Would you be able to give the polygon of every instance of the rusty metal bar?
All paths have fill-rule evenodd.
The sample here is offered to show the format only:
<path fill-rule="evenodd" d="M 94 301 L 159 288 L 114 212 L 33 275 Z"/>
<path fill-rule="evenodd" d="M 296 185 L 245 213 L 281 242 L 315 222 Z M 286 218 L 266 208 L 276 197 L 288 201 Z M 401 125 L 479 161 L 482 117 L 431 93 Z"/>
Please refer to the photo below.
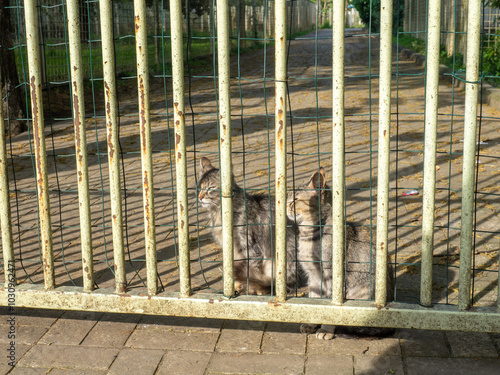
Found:
<path fill-rule="evenodd" d="M 222 225 L 223 249 L 223 270 L 224 296 L 234 296 L 234 262 L 233 239 L 233 210 L 232 187 L 231 122 L 230 69 L 230 52 L 231 48 L 229 23 L 229 7 L 228 0 L 217 0 L 217 38 L 219 95 L 220 158 Z"/>
<path fill-rule="evenodd" d="M 391 76 L 392 54 L 392 23 L 393 5 L 392 0 L 381 0 L 380 59 L 379 98 L 379 127 L 378 150 L 378 170 L 377 193 L 377 240 L 376 273 L 376 304 L 383 306 L 387 303 L 387 291 L 388 229 L 389 180 L 390 162 L 390 134 L 391 112 Z"/>
<path fill-rule="evenodd" d="M 89 185 L 86 132 L 85 119 L 85 109 L 83 79 L 83 68 L 81 54 L 81 46 L 80 25 L 78 4 L 78 0 L 68 0 L 67 4 L 68 32 L 69 40 L 72 87 L 73 114 L 74 122 L 75 141 L 79 203 L 80 231 L 81 238 L 82 256 L 83 288 L 85 292 L 93 291 L 94 285 L 94 275 L 91 224 Z"/>
<path fill-rule="evenodd" d="M 426 81 L 425 130 L 424 170 L 423 193 L 423 212 L 422 235 L 421 279 L 420 302 L 423 306 L 430 306 L 432 303 L 432 274 L 434 239 L 435 193 L 436 179 L 436 153 L 437 131 L 438 111 L 439 77 L 440 40 L 441 18 L 441 1 L 430 1 L 428 4 L 428 19 L 426 71 Z"/>
<path fill-rule="evenodd" d="M 175 137 L 176 182 L 177 192 L 179 254 L 180 295 L 187 298 L 191 293 L 190 263 L 189 252 L 189 226 L 187 188 L 186 138 L 185 129 L 184 81 L 183 46 L 182 11 L 182 5 L 181 0 L 170 0 L 172 67 L 172 77 L 174 109 Z"/>
<path fill-rule="evenodd" d="M 344 29 L 345 25 L 345 4 L 344 0 L 338 0 L 333 2 L 333 42 L 332 46 L 333 50 L 333 85 L 332 106 L 333 110 L 332 127 L 333 134 L 332 139 L 332 193 L 333 197 L 332 208 L 332 236 L 333 240 L 332 261 L 332 302 L 339 305 L 344 302 L 344 239 L 345 235 L 344 224 L 345 224 L 344 205 L 345 153 L 344 100 L 344 77 L 345 33 Z"/>
<path fill-rule="evenodd" d="M 462 174 L 462 203 L 460 247 L 459 289 L 458 304 L 459 310 L 465 310 L 470 306 L 471 298 L 471 275 L 472 243 L 474 211 L 474 181 L 475 165 L 476 139 L 477 111 L 479 83 L 480 39 L 481 0 L 470 0 L 468 4 L 468 12 L 466 70 L 464 129 L 463 169 Z"/>
<path fill-rule="evenodd" d="M 273 301 L 272 297 L 256 296 L 241 296 L 236 299 L 225 298 L 218 294 L 204 294 L 200 293 L 188 298 L 181 297 L 179 293 L 162 293 L 156 296 L 149 296 L 142 294 L 141 290 L 133 290 L 124 295 L 118 295 L 109 289 L 100 289 L 90 293 L 81 293 L 81 287 L 59 287 L 55 290 L 41 293 L 42 287 L 35 285 L 20 285 L 16 290 L 16 306 L 23 307 L 97 311 L 119 313 L 128 313 L 228 319 L 237 319 L 286 322 L 317 323 L 337 325 L 388 327 L 419 329 L 500 332 L 500 314 L 495 307 L 478 307 L 473 311 L 458 311 L 455 306 L 445 305 L 436 305 L 430 308 L 423 307 L 416 304 L 398 303 L 390 303 L 382 310 L 369 301 L 346 301 L 342 306 L 334 305 L 329 300 L 321 299 L 291 298 L 284 303 Z M 7 305 L 8 291 L 0 288 L 0 305 Z"/>
<path fill-rule="evenodd" d="M 2 242 L 5 282 L 5 288 L 9 290 L 9 284 L 15 286 L 16 280 L 15 263 L 13 241 L 11 215 L 8 174 L 5 129 L 3 106 L 3 102 L 0 90 L 0 177 L 0 219 Z M 0 83 L 2 80 L 1 68 L 0 70 Z"/>
<path fill-rule="evenodd" d="M 120 161 L 118 131 L 117 104 L 113 31 L 112 8 L 111 0 L 100 0 L 99 4 L 103 63 L 104 85 L 106 108 L 106 117 L 107 139 L 108 158 L 110 189 L 111 206 L 113 241 L 113 249 L 115 268 L 116 293 L 125 293 L 127 289 L 125 265 L 124 244 L 122 226 L 121 186 L 120 179 Z"/>
<path fill-rule="evenodd" d="M 287 223 L 286 206 L 287 184 L 287 108 L 286 104 L 287 96 L 287 16 L 286 0 L 275 0 L 275 119 L 276 141 L 276 206 L 275 210 L 276 220 L 276 297 L 277 301 L 285 301 L 287 292 L 286 277 L 287 279 L 286 256 L 286 227 Z"/>
<path fill-rule="evenodd" d="M 149 80 L 148 51 L 146 21 L 146 4 L 145 0 L 134 0 L 136 40 L 137 69 L 138 85 L 139 111 L 141 151 L 142 168 L 143 188 L 144 221 L 145 225 L 145 245 L 148 294 L 154 295 L 158 292 L 157 271 L 156 240 L 154 207 L 152 155 L 149 89 Z"/>
<path fill-rule="evenodd" d="M 50 211 L 50 204 L 47 171 L 47 164 L 45 142 L 41 79 L 41 74 L 39 40 L 38 35 L 39 30 L 38 23 L 38 17 L 35 0 L 26 0 L 24 4 L 25 8 L 25 22 L 26 28 L 30 91 L 36 164 L 36 174 L 38 201 L 40 236 L 44 276 L 44 284 L 46 289 L 53 289 L 55 285 L 52 234 Z"/>

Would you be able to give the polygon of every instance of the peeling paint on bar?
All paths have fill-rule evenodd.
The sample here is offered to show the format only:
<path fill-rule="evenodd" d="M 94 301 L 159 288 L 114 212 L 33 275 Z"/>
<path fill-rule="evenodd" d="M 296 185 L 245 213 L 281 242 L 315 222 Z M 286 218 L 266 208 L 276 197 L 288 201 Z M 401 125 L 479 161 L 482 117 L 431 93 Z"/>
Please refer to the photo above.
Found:
<path fill-rule="evenodd" d="M 220 164 L 222 227 L 223 249 L 223 287 L 225 296 L 234 296 L 235 291 L 234 286 L 234 262 L 233 239 L 233 204 L 232 191 L 231 116 L 230 75 L 230 53 L 231 46 L 229 24 L 229 7 L 228 0 L 217 0 L 217 41 L 218 63 L 219 93 L 219 117 L 220 139 Z"/>
<path fill-rule="evenodd" d="M 287 293 L 286 242 L 286 227 L 287 223 L 286 206 L 287 184 L 287 110 L 286 102 L 287 94 L 287 18 L 287 13 L 286 0 L 275 0 L 275 105 L 276 153 L 276 203 L 275 207 L 276 225 L 276 299 L 280 302 L 285 302 Z"/>
<path fill-rule="evenodd" d="M 184 81 L 183 51 L 182 6 L 181 0 L 170 0 L 172 60 L 172 79 L 174 108 L 176 171 L 176 184 L 178 219 L 179 263 L 180 285 L 180 296 L 185 297 L 191 295 L 191 283 L 189 249 L 189 231 L 187 185 L 186 140 L 185 128 Z"/>
<path fill-rule="evenodd" d="M 35 148 L 36 176 L 38 195 L 38 202 L 40 233 L 45 289 L 53 289 L 55 285 L 52 234 L 47 169 L 47 164 L 45 144 L 45 135 L 42 96 L 41 83 L 41 77 L 40 54 L 38 32 L 39 31 L 36 4 L 35 0 L 27 0 L 24 5 L 25 7 L 25 14 L 28 60 L 33 128 L 33 132 Z"/>
<path fill-rule="evenodd" d="M 477 116 L 479 67 L 480 55 L 480 36 L 481 0 L 470 0 L 468 4 L 468 11 L 466 73 L 464 126 L 464 140 L 462 182 L 462 207 L 460 241 L 459 293 L 458 300 L 459 308 L 463 310 L 469 308 L 471 301 L 471 283 L 472 241 L 474 213 L 474 186 Z"/>
<path fill-rule="evenodd" d="M 343 0 L 335 0 L 333 6 L 333 43 L 332 41 L 333 57 L 333 85 L 332 106 L 333 110 L 332 127 L 332 148 L 333 152 L 332 161 L 332 194 L 333 198 L 332 207 L 332 236 L 333 240 L 332 261 L 332 303 L 339 305 L 344 302 L 344 259 L 345 217 L 344 213 L 345 197 L 344 190 L 345 168 L 345 138 L 344 115 L 344 75 L 345 35 L 344 27 L 345 21 L 345 5 Z"/>
<path fill-rule="evenodd" d="M 106 107 L 106 118 L 107 138 L 110 190 L 113 238 L 113 252 L 115 267 L 115 280 L 117 293 L 125 293 L 127 289 L 124 248 L 121 197 L 120 166 L 120 156 L 118 152 L 119 148 L 117 112 L 117 101 L 115 75 L 115 66 L 112 13 L 111 0 L 99 0 L 100 13 L 101 33 L 103 64 L 104 84 Z"/>
<path fill-rule="evenodd" d="M 145 0 L 134 0 L 136 40 L 137 69 L 138 85 L 139 113 L 141 154 L 143 183 L 143 195 L 145 238 L 146 267 L 147 271 L 147 287 L 149 295 L 155 295 L 158 291 L 158 283 L 156 245 L 155 216 L 154 211 L 154 196 L 151 135 L 150 108 L 149 89 L 149 71 L 147 49 L 146 6 Z"/>
<path fill-rule="evenodd" d="M 80 225 L 82 256 L 83 288 L 84 292 L 89 292 L 93 290 L 94 286 L 94 275 L 91 224 L 90 202 L 89 187 L 86 132 L 85 119 L 85 110 L 83 76 L 83 69 L 81 53 L 81 48 L 80 25 L 78 4 L 78 0 L 68 0 L 67 6 L 68 28 L 72 85 L 73 111 L 75 138 L 78 185 Z"/>

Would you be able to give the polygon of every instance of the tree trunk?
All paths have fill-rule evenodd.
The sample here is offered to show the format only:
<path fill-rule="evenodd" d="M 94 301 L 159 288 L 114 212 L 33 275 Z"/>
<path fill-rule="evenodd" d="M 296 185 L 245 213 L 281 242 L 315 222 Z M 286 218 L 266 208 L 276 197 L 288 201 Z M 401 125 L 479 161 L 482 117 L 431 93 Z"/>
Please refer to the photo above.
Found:
<path fill-rule="evenodd" d="M 21 119 L 26 118 L 23 96 L 24 89 L 19 87 L 19 83 L 15 61 L 15 54 L 12 48 L 13 44 L 11 38 L 11 32 L 10 9 L 5 7 L 9 5 L 9 0 L 0 0 L 0 58 L 1 80 L 0 84 L 1 90 L 2 104 L 4 107 L 4 114 L 8 119 L 7 126 L 9 126 L 11 135 L 16 135 L 26 130 L 26 121 Z M 6 97 L 5 103 L 2 99 Z"/>

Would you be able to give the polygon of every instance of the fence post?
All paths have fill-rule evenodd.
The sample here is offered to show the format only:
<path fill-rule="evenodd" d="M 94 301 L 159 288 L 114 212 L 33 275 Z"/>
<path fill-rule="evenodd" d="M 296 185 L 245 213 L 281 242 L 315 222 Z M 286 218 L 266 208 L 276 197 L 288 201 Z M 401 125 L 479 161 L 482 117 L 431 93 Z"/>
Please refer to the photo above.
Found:
<path fill-rule="evenodd" d="M 10 283 L 15 285 L 16 281 L 15 264 L 12 229 L 11 212 L 9 190 L 9 186 L 7 162 L 6 143 L 3 107 L 3 99 L 0 92 L 0 170 L 0 219 L 2 242 L 5 280 L 5 288 L 8 289 Z M 2 73 L 0 68 L 0 83 L 2 80 Z M 0 60 L 0 67 L 2 62 Z"/>
<path fill-rule="evenodd" d="M 232 196 L 233 190 L 232 186 L 231 123 L 230 82 L 230 50 L 231 48 L 229 22 L 229 11 L 228 0 L 217 0 L 217 41 L 218 63 L 219 91 L 219 116 L 220 138 L 220 168 L 221 190 L 222 222 L 223 252 L 223 270 L 224 296 L 234 296 L 234 262 L 233 239 L 233 201 Z"/>
<path fill-rule="evenodd" d="M 115 69 L 112 10 L 111 0 L 99 0 L 103 66 L 104 84 L 106 108 L 107 145 L 108 155 L 109 176 L 113 240 L 113 254 L 115 265 L 115 281 L 117 293 L 125 293 L 127 289 L 125 266 L 122 213 L 121 200 L 120 165 L 117 110 L 117 103 Z"/>
<path fill-rule="evenodd" d="M 72 86 L 73 112 L 78 183 L 80 225 L 82 256 L 83 290 L 89 292 L 93 290 L 94 286 L 94 275 L 91 226 L 90 199 L 88 177 L 87 143 L 86 136 L 84 91 L 83 82 L 83 69 L 81 53 L 81 47 L 80 24 L 78 4 L 78 0 L 68 0 L 67 5 L 68 30 Z"/>
<path fill-rule="evenodd" d="M 286 277 L 286 227 L 287 223 L 286 206 L 287 184 L 287 108 L 286 104 L 287 96 L 287 60 L 286 56 L 287 40 L 287 11 L 286 0 L 275 0 L 275 105 L 276 153 L 276 206 L 275 210 L 276 218 L 276 273 L 277 277 L 276 284 L 276 297 L 278 301 L 285 301 L 287 292 Z"/>
<path fill-rule="evenodd" d="M 332 106 L 333 110 L 332 127 L 332 194 L 333 198 L 332 209 L 332 228 L 333 248 L 332 252 L 333 256 L 332 261 L 332 293 L 333 303 L 339 305 L 344 302 L 344 242 L 345 234 L 344 225 L 345 225 L 344 204 L 345 154 L 344 99 L 344 77 L 345 33 L 344 29 L 345 17 L 345 4 L 344 0 L 336 0 L 333 4 L 333 40 L 332 47 L 333 63 Z"/>
<path fill-rule="evenodd" d="M 184 84 L 183 43 L 182 7 L 181 0 L 170 0 L 172 62 L 172 75 L 175 133 L 175 148 L 177 197 L 179 253 L 180 295 L 185 298 L 191 294 L 190 266 L 189 249 L 189 219 L 188 212 L 187 179 L 186 146 L 185 123 Z"/>
<path fill-rule="evenodd" d="M 423 206 L 422 239 L 421 274 L 421 280 L 420 303 L 424 306 L 430 306 L 432 303 L 432 275 L 434 240 L 435 191 L 436 179 L 436 151 L 437 131 L 439 84 L 439 73 L 441 14 L 441 1 L 430 1 L 428 7 L 428 29 L 427 36 L 426 81 L 425 128 L 424 157 Z"/>
<path fill-rule="evenodd" d="M 52 229 L 51 225 L 50 208 L 45 141 L 45 136 L 41 81 L 41 73 L 39 39 L 38 17 L 35 0 L 26 0 L 24 4 L 25 6 L 25 17 L 29 72 L 30 77 L 29 82 L 31 95 L 31 103 L 36 160 L 36 175 L 38 199 L 39 221 L 40 229 L 45 289 L 53 289 L 55 286 L 55 280 L 53 254 Z"/>
<path fill-rule="evenodd" d="M 471 296 L 471 268 L 474 207 L 474 183 L 477 115 L 478 91 L 479 87 L 480 35 L 481 7 L 481 0 L 469 0 L 468 10 L 466 74 L 464 129 L 464 141 L 462 181 L 462 202 L 460 248 L 459 287 L 458 306 L 460 310 L 465 310 L 470 306 Z"/>
<path fill-rule="evenodd" d="M 147 287 L 149 295 L 154 295 L 158 293 L 157 272 L 156 239 L 154 205 L 154 196 L 151 135 L 149 84 L 148 45 L 147 41 L 146 16 L 146 4 L 145 0 L 134 0 L 136 44 L 139 111 L 141 155 L 142 169 L 143 193 L 144 218 L 145 232 L 145 244 L 147 279 Z"/>
<path fill-rule="evenodd" d="M 383 306 L 387 303 L 387 289 L 388 221 L 389 187 L 390 157 L 390 135 L 391 113 L 391 78 L 392 56 L 392 23 L 393 5 L 392 0 L 381 0 L 380 59 L 379 98 L 379 127 L 378 150 L 378 170 L 377 193 L 377 245 L 376 268 L 376 304 Z"/>

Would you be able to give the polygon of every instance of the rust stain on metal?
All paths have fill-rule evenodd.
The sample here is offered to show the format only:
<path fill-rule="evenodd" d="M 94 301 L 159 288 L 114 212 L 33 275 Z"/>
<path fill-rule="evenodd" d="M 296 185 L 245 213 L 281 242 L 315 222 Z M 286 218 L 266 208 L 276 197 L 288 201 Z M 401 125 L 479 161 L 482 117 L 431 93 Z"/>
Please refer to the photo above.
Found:
<path fill-rule="evenodd" d="M 142 141 L 142 145 L 143 153 L 146 153 L 147 149 L 146 128 L 145 123 L 146 125 L 146 121 L 145 106 L 146 106 L 145 99 L 145 90 L 144 85 L 143 78 L 142 75 L 139 79 L 140 101 L 140 128 Z"/>
<path fill-rule="evenodd" d="M 30 80 L 31 93 L 32 109 L 32 117 L 34 133 L 35 148 L 36 156 L 35 160 L 36 160 L 37 173 L 38 177 L 37 182 L 39 187 L 40 202 L 43 202 L 42 198 L 44 189 L 43 190 L 44 180 L 42 172 L 41 151 L 41 133 L 39 127 L 39 112 L 37 96 L 37 89 L 34 76 L 32 76 Z M 45 210 L 45 208 L 41 206 L 41 210 Z"/>
<path fill-rule="evenodd" d="M 184 229 L 184 224 L 185 224 L 184 220 L 181 220 L 181 229 Z"/>
<path fill-rule="evenodd" d="M 388 130 L 384 130 L 383 134 L 385 138 L 387 131 Z"/>
<path fill-rule="evenodd" d="M 178 151 L 177 157 L 179 160 L 182 159 L 182 154 L 179 152 Z"/>
<path fill-rule="evenodd" d="M 180 203 L 180 213 L 182 214 L 184 211 L 184 205 L 183 207 L 182 203 Z"/>
<path fill-rule="evenodd" d="M 140 17 L 137 15 L 135 18 L 135 23 L 136 35 L 137 33 L 140 28 Z"/>
<path fill-rule="evenodd" d="M 78 178 L 79 182 L 82 182 L 82 172 L 80 171 L 78 171 Z"/>
<path fill-rule="evenodd" d="M 177 133 L 176 134 L 176 145 L 179 145 L 181 141 L 181 135 Z"/>

